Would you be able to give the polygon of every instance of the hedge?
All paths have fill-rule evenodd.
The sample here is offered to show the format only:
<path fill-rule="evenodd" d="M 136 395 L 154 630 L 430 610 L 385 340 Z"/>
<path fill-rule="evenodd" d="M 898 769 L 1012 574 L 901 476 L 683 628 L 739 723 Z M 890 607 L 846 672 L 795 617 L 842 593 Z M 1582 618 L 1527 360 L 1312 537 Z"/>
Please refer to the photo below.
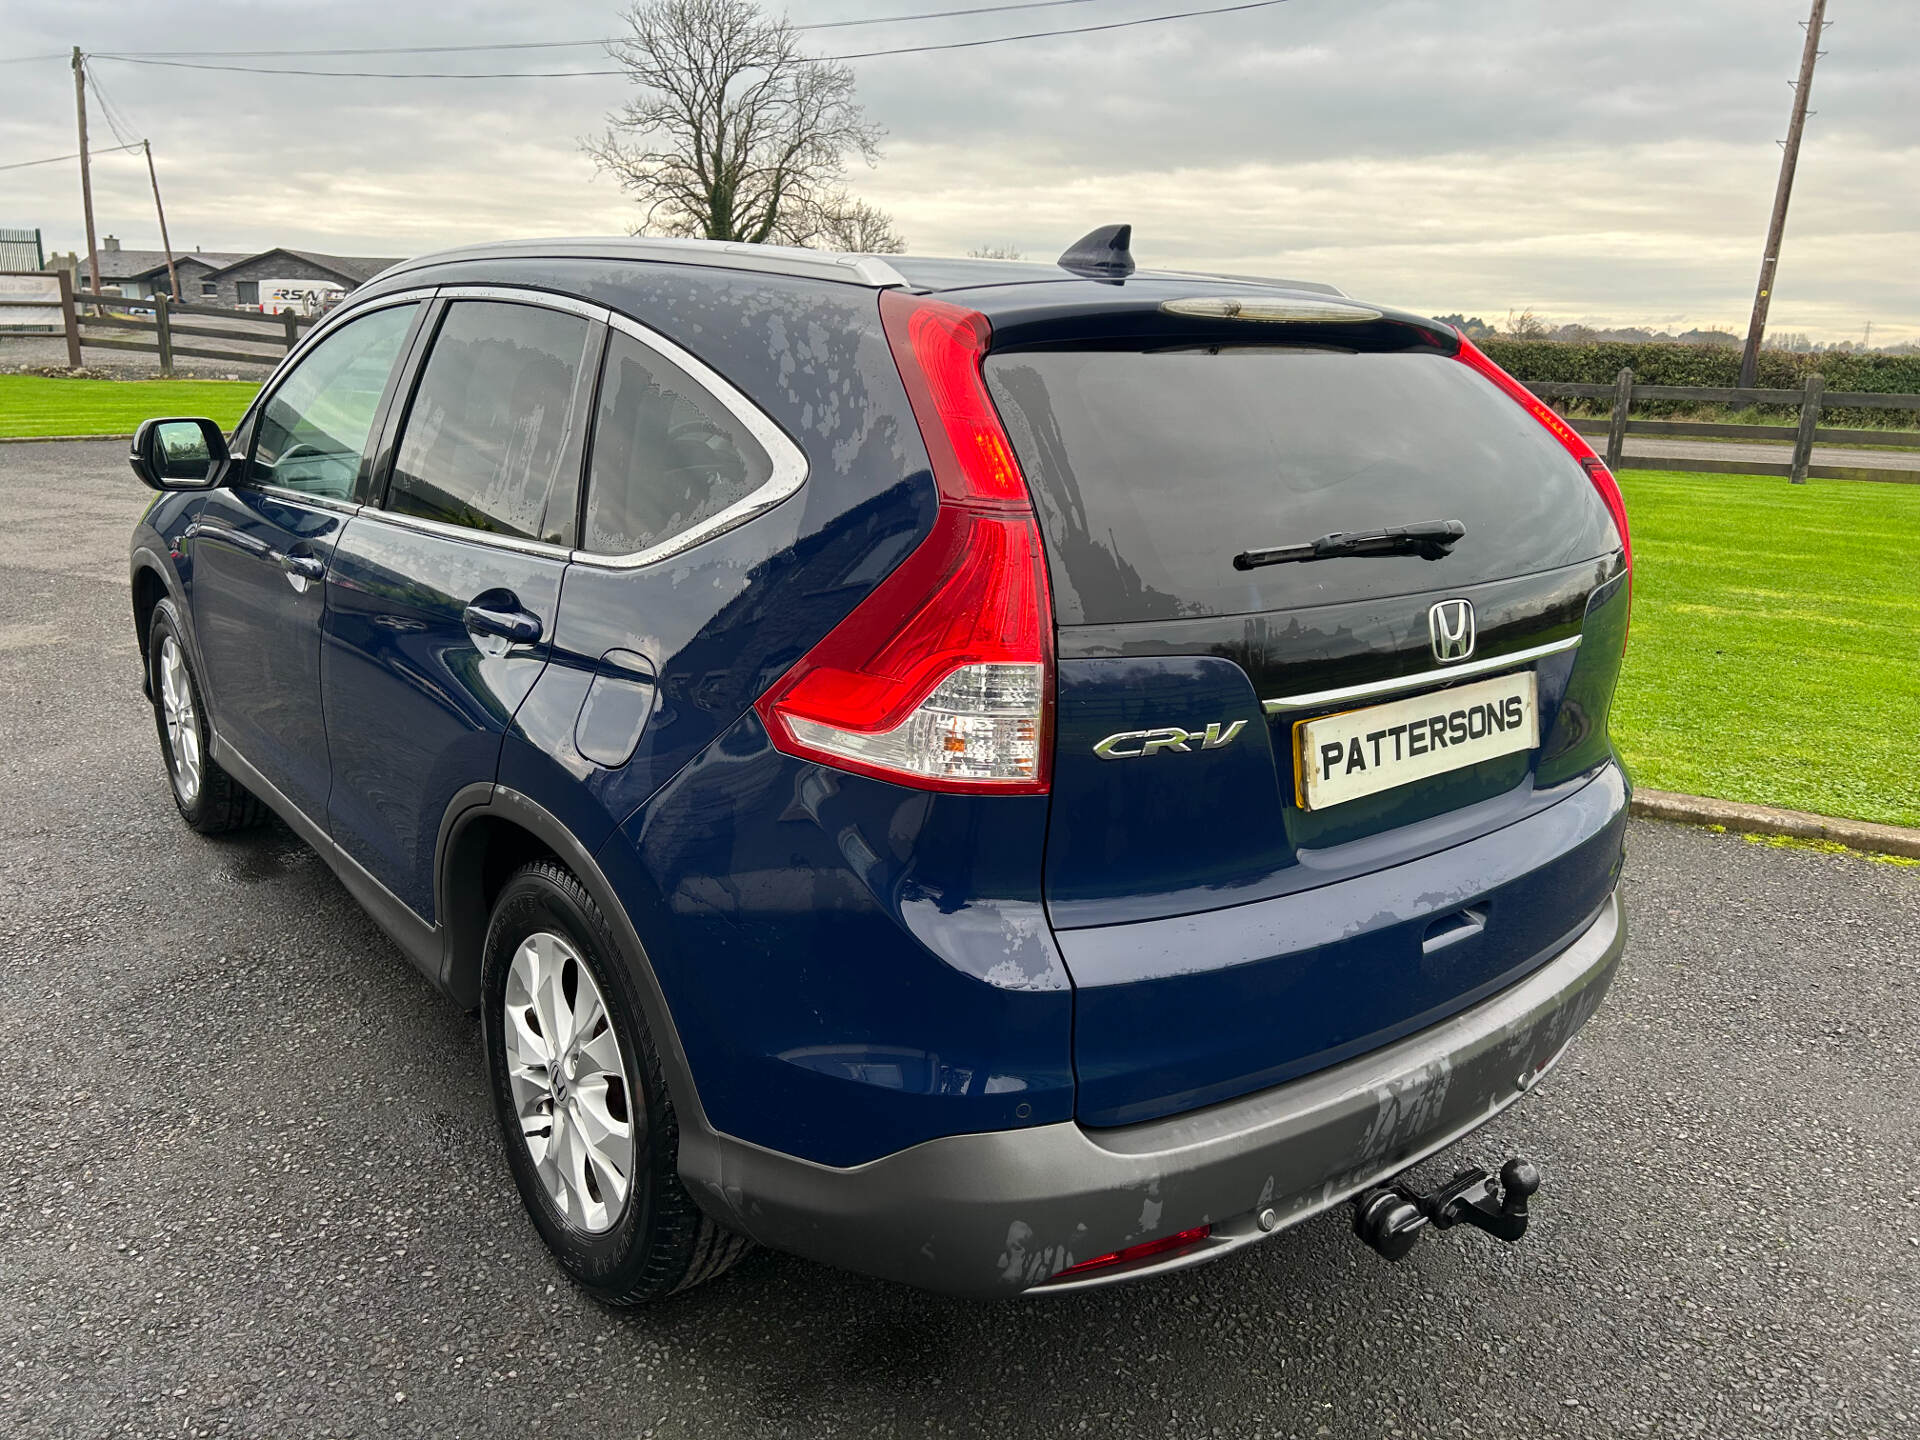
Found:
<path fill-rule="evenodd" d="M 1493 360 L 1521 380 L 1612 384 L 1623 366 L 1633 370 L 1637 383 L 1732 388 L 1738 384 L 1741 353 L 1738 347 L 1657 343 L 1594 342 L 1585 344 L 1534 340 L 1490 339 L 1479 343 Z M 1757 388 L 1800 388 L 1809 374 L 1821 373 L 1828 391 L 1920 394 L 1920 354 L 1885 354 L 1811 353 L 1762 350 L 1757 371 Z M 1920 424 L 1920 413 L 1836 407 L 1822 410 L 1822 423 L 1832 425 L 1913 427 Z M 1636 401 L 1635 411 L 1644 415 L 1692 413 L 1700 408 L 1683 402 Z M 1793 406 L 1757 406 L 1769 418 L 1795 416 Z M 1608 402 L 1598 401 L 1593 406 L 1604 411 Z"/>

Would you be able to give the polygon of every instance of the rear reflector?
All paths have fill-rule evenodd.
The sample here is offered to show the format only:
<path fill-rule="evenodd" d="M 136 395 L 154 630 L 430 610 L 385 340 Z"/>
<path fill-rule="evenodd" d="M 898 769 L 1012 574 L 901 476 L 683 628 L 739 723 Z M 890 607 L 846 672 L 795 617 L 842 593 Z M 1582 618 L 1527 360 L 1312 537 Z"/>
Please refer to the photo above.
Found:
<path fill-rule="evenodd" d="M 1047 1284 L 1082 1277 L 1090 1273 L 1114 1268 L 1152 1257 L 1170 1255 L 1188 1250 L 1208 1239 L 1211 1233 L 1211 1225 L 1203 1225 L 1075 1264 L 1056 1273 Z"/>
<path fill-rule="evenodd" d="M 967 792 L 1044 793 L 1048 785 L 1052 691 L 1052 610 L 1041 540 L 1026 484 L 980 374 L 990 332 L 985 316 L 943 302 L 887 291 L 880 296 L 883 323 L 927 449 L 941 499 L 933 528 L 919 546 L 755 704 L 776 747 L 790 754 L 919 788 Z"/>

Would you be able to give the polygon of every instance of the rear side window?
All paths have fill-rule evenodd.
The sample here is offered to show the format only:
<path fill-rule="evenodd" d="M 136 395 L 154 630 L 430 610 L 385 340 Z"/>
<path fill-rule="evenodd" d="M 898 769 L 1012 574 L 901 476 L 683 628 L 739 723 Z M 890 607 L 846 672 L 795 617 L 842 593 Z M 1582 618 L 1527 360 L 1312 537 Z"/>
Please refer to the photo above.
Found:
<path fill-rule="evenodd" d="M 250 471 L 252 482 L 339 500 L 353 499 L 366 441 L 400 347 L 418 306 L 402 304 L 380 309 L 348 322 L 318 342 L 275 390 L 260 413 Z"/>
<path fill-rule="evenodd" d="M 633 554 L 690 530 L 767 483 L 773 466 L 765 450 L 726 406 L 678 367 L 628 335 L 615 331 L 610 338 L 601 385 L 586 503 L 583 548 L 600 554 Z"/>
<path fill-rule="evenodd" d="M 582 443 L 583 377 L 594 326 L 581 316 L 533 305 L 482 301 L 454 301 L 441 322 L 406 420 L 386 503 L 388 510 L 506 536 L 570 545 Z"/>
<path fill-rule="evenodd" d="M 1618 547 L 1606 511 L 1586 474 L 1541 425 L 1467 366 L 1433 352 L 1352 352 L 1274 347 L 1216 347 L 1149 351 L 1061 350 L 992 354 L 984 368 L 1039 510 L 1061 623 L 1104 623 L 1248 613 L 1457 587 L 1591 559 Z M 1232 558 L 1242 550 L 1308 541 L 1327 534 L 1447 518 L 1463 521 L 1468 533 L 1445 558 L 1430 561 L 1414 555 L 1342 559 L 1235 571 Z"/>

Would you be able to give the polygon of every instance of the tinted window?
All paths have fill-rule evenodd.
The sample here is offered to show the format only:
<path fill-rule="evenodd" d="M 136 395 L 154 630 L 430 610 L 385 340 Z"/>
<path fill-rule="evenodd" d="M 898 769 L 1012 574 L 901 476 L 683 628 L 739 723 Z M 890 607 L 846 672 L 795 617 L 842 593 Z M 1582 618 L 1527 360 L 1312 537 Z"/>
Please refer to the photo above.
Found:
<path fill-rule="evenodd" d="M 1460 362 L 1432 353 L 1355 353 L 1273 347 L 1124 351 L 1048 351 L 989 356 L 985 371 L 1040 510 L 1061 622 L 1098 623 L 1255 612 L 1460 586 L 1593 558 L 1618 548 L 1606 512 L 1587 476 L 1549 433 L 1516 404 Z M 1406 555 L 1234 570 L 1232 557 L 1247 549 L 1307 541 L 1328 534 L 1445 518 L 1463 521 L 1468 534 L 1441 560 Z"/>
<path fill-rule="evenodd" d="M 615 331 L 610 340 L 601 387 L 587 499 L 584 548 L 605 554 L 628 554 L 649 548 L 707 519 L 766 483 L 773 467 L 765 451 L 730 411 L 677 367 L 627 335 Z"/>
<path fill-rule="evenodd" d="M 448 307 L 409 409 L 386 504 L 393 511 L 500 534 L 570 545 L 581 447 L 581 379 L 593 325 L 583 317 L 530 305 L 459 300 Z"/>
<path fill-rule="evenodd" d="M 252 481 L 342 500 L 353 498 L 366 441 L 391 371 L 418 306 L 409 304 L 386 307 L 351 321 L 322 340 L 279 385 L 261 412 L 251 470 Z"/>

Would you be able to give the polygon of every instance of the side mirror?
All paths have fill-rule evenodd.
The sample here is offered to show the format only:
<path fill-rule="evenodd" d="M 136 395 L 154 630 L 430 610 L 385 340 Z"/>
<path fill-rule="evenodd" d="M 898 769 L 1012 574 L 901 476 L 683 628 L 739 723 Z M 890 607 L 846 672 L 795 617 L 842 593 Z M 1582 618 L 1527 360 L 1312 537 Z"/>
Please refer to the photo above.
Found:
<path fill-rule="evenodd" d="M 169 418 L 143 421 L 132 440 L 129 463 L 137 477 L 150 488 L 161 491 L 211 488 L 223 480 L 231 459 L 224 435 L 217 423 L 205 418 Z"/>

